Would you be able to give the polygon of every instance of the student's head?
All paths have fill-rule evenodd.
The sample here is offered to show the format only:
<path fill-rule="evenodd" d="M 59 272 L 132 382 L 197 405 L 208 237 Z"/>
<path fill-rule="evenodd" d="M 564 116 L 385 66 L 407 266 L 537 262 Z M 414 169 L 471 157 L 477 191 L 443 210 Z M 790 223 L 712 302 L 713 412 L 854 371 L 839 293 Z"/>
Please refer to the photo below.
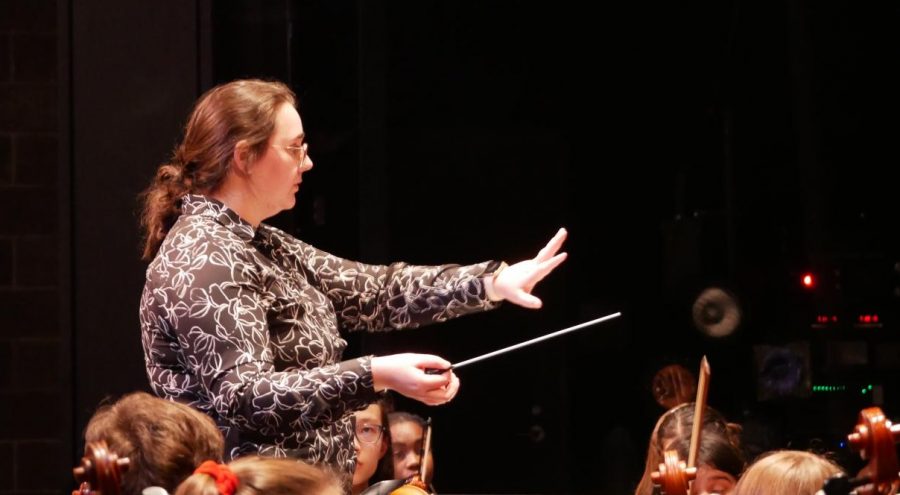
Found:
<path fill-rule="evenodd" d="M 196 472 L 178 486 L 175 495 L 231 495 L 342 495 L 340 480 L 333 471 L 292 459 L 249 456 L 235 460 L 227 465 L 212 462 L 200 464 Z"/>
<path fill-rule="evenodd" d="M 695 478 L 691 484 L 690 495 L 706 495 L 730 493 L 741 476 L 745 466 L 745 459 L 739 447 L 723 432 L 715 428 L 706 427 L 702 432 L 696 462 L 698 470 Z M 687 463 L 690 448 L 690 436 L 677 438 L 667 449 L 678 452 L 679 458 Z"/>
<path fill-rule="evenodd" d="M 406 479 L 419 473 L 421 465 L 421 455 L 426 427 L 426 421 L 418 415 L 402 411 L 397 411 L 389 414 L 389 420 L 393 451 L 393 463 L 394 477 L 398 479 Z M 434 462 L 431 450 L 427 453 L 426 478 L 425 482 L 431 484 L 434 472 Z"/>
<path fill-rule="evenodd" d="M 374 482 L 393 479 L 391 460 L 391 442 L 390 431 L 387 426 L 387 407 L 383 401 L 378 401 L 361 410 L 354 413 L 355 419 L 355 439 L 356 465 L 352 482 L 352 492 L 355 494 L 359 493 Z"/>
<path fill-rule="evenodd" d="M 747 469 L 735 487 L 733 495 L 812 495 L 821 489 L 826 480 L 831 477 L 842 473 L 842 469 L 832 462 L 818 455 L 806 451 L 783 450 L 764 454 Z"/>
<path fill-rule="evenodd" d="M 226 187 L 249 198 L 256 214 L 268 217 L 282 210 L 292 208 L 302 172 L 312 167 L 312 160 L 308 157 L 302 121 L 296 109 L 294 93 L 283 83 L 257 80 L 239 80 L 213 87 L 198 100 L 186 124 L 182 142 L 175 150 L 171 161 L 159 167 L 152 185 L 145 191 L 142 221 L 146 236 L 144 258 L 151 259 L 179 214 L 181 198 L 187 193 L 212 194 Z"/>
<path fill-rule="evenodd" d="M 689 443 L 693 425 L 694 403 L 690 402 L 674 407 L 662 415 L 657 422 L 649 441 L 644 473 L 635 493 L 637 495 L 649 495 L 653 493 L 652 473 L 658 470 L 659 464 L 663 462 L 663 457 L 666 450 L 678 450 L 676 446 L 680 441 L 683 445 L 685 440 Z M 704 412 L 701 440 L 710 432 L 718 432 L 720 438 L 724 440 L 740 452 L 740 426 L 727 422 L 719 412 L 707 406 Z M 687 461 L 686 451 L 678 454 L 682 460 Z"/>
<path fill-rule="evenodd" d="M 137 392 L 126 395 L 111 405 L 101 406 L 94 414 L 87 425 L 84 435 L 86 443 L 104 440 L 111 451 L 120 457 L 128 457 L 131 466 L 122 474 L 123 494 L 140 494 L 143 489 L 149 486 L 158 486 L 170 491 L 191 474 L 200 463 L 208 459 L 220 460 L 223 456 L 224 444 L 223 437 L 210 417 L 188 406 L 158 398 L 143 392 Z"/>

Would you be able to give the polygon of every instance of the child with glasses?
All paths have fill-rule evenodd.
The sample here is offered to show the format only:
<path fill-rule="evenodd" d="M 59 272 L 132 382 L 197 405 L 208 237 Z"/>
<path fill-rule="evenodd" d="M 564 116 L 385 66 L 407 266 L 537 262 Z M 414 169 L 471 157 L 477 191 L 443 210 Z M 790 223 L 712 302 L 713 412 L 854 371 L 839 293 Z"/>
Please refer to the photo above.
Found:
<path fill-rule="evenodd" d="M 383 399 L 371 404 L 367 408 L 354 413 L 355 425 L 355 440 L 356 464 L 352 484 L 352 495 L 358 495 L 372 484 L 381 481 L 393 479 L 392 449 L 391 434 L 388 426 L 388 405 Z"/>

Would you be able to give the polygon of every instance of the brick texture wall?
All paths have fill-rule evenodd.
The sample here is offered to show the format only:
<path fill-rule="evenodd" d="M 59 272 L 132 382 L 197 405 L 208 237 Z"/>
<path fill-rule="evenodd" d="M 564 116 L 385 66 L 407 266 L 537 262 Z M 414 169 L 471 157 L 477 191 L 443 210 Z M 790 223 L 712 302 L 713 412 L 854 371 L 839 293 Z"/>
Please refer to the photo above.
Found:
<path fill-rule="evenodd" d="M 60 255 L 58 134 L 57 4 L 52 0 L 1 0 L 0 5 L 0 494 L 24 493 L 58 493 L 63 486 L 72 485 L 69 474 L 57 468 L 66 456 L 62 427 L 67 410 L 60 378 L 61 335 L 60 330 Z"/>

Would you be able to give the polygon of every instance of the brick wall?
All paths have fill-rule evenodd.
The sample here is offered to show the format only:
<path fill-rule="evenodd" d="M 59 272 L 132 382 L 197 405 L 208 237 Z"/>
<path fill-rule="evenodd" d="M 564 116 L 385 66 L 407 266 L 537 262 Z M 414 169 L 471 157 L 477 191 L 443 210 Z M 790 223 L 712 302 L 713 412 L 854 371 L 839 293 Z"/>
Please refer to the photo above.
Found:
<path fill-rule="evenodd" d="M 61 336 L 60 327 L 60 252 L 58 145 L 57 6 L 54 0 L 3 0 L 0 4 L 0 494 L 21 493 L 59 493 L 60 488 L 73 484 L 68 473 L 58 468 L 68 456 L 61 426 L 68 412 L 60 375 Z"/>

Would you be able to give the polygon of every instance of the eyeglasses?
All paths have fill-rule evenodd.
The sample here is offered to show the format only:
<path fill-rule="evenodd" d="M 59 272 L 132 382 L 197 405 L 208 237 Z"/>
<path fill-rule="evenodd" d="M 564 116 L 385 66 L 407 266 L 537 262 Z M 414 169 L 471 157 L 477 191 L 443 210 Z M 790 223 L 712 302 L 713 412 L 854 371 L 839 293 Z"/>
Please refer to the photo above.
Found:
<path fill-rule="evenodd" d="M 303 163 L 308 155 L 308 143 L 304 143 L 298 146 L 286 145 L 278 146 L 280 145 L 272 145 L 272 147 L 286 149 L 291 156 L 291 157 L 299 163 Z"/>
<path fill-rule="evenodd" d="M 379 441 L 381 438 L 385 429 L 383 425 L 360 423 L 355 424 L 355 435 L 357 439 L 364 443 L 373 444 Z"/>

